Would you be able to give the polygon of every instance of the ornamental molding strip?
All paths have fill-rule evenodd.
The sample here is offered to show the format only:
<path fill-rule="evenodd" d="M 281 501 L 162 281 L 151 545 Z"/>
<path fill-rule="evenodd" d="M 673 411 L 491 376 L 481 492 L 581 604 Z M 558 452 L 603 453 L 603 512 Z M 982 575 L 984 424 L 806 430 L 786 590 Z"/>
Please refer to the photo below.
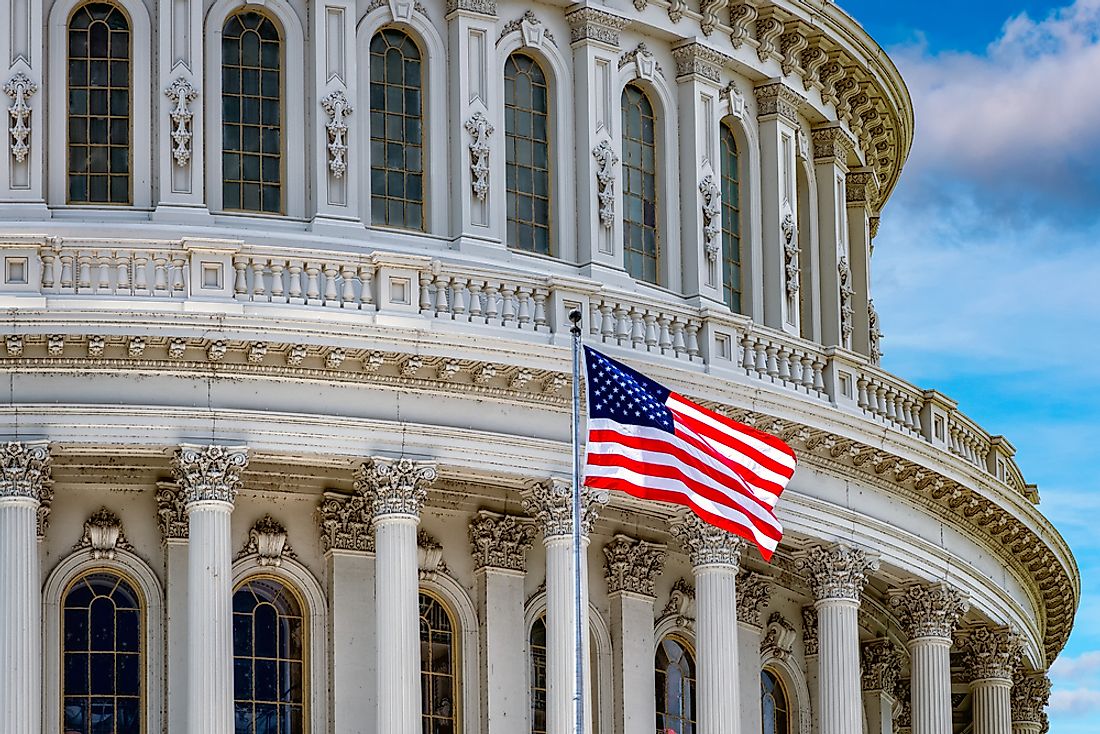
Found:
<path fill-rule="evenodd" d="M 707 173 L 702 179 L 698 187 L 701 194 L 701 204 L 703 228 L 704 250 L 707 262 L 712 266 L 717 262 L 720 250 L 719 237 L 721 230 L 721 190 L 713 174 Z"/>
<path fill-rule="evenodd" d="M 657 74 L 664 76 L 663 69 L 649 50 L 644 42 L 640 42 L 634 49 L 622 54 L 618 62 L 618 68 L 623 70 L 630 62 L 634 64 L 636 77 L 652 82 Z"/>
<path fill-rule="evenodd" d="M 762 627 L 762 614 L 768 603 L 772 587 L 770 578 L 753 572 L 743 568 L 738 574 L 736 582 L 736 595 L 737 617 L 740 623 L 750 625 L 758 629 Z"/>
<path fill-rule="evenodd" d="M 689 510 L 683 510 L 670 523 L 671 534 L 675 537 L 689 557 L 693 567 L 712 565 L 722 565 L 737 568 L 745 541 L 727 531 L 705 522 Z"/>
<path fill-rule="evenodd" d="M 760 649 L 761 661 L 776 659 L 782 661 L 788 660 L 792 655 L 797 635 L 797 629 L 779 612 L 773 612 L 769 617 L 768 622 L 761 640 Z"/>
<path fill-rule="evenodd" d="M 655 598 L 655 580 L 660 574 L 666 554 L 667 546 L 660 544 L 652 543 L 622 534 L 616 534 L 611 542 L 604 546 L 603 550 L 605 557 L 605 576 L 608 586 L 608 593 L 627 592 Z"/>
<path fill-rule="evenodd" d="M 171 136 L 173 143 L 172 153 L 176 167 L 186 167 L 190 162 L 192 153 L 191 146 L 193 136 L 192 129 L 193 113 L 190 108 L 191 103 L 198 97 L 199 91 L 182 75 L 174 80 L 163 92 L 172 101 L 174 106 L 170 113 L 171 127 Z"/>
<path fill-rule="evenodd" d="M 1048 706 L 1051 689 L 1051 682 L 1045 673 L 1026 673 L 1022 671 L 1018 671 L 1014 679 L 1011 694 L 1011 705 L 1012 719 L 1014 723 L 1029 723 L 1038 725 L 1043 728 L 1046 724 L 1047 716 L 1044 709 Z"/>
<path fill-rule="evenodd" d="M 435 462 L 418 462 L 403 457 L 395 460 L 381 457 L 371 457 L 360 466 L 355 475 L 355 488 L 370 504 L 372 519 L 388 515 L 406 515 L 418 518 L 430 486 L 438 476 Z"/>
<path fill-rule="evenodd" d="M 504 25 L 498 38 L 497 45 L 507 36 L 515 32 L 520 32 L 523 46 L 528 47 L 542 47 L 544 39 L 557 48 L 557 42 L 553 34 L 537 16 L 532 10 L 527 10 L 520 18 L 510 21 Z"/>
<path fill-rule="evenodd" d="M 618 48 L 620 40 L 620 31 L 630 23 L 627 19 L 589 7 L 580 7 L 572 11 L 566 13 L 565 18 L 570 28 L 570 42 L 574 43 L 586 41 L 596 42 L 612 48 Z"/>
<path fill-rule="evenodd" d="M 572 535 L 572 483 L 564 479 L 551 478 L 533 483 L 523 492 L 523 508 L 537 522 L 543 533 L 545 539 Z M 581 489 L 581 536 L 588 536 L 600 512 L 609 500 L 609 493 L 605 490 L 595 490 L 584 485 Z"/>
<path fill-rule="evenodd" d="M 807 574 L 810 587 L 816 601 L 837 600 L 845 600 L 858 602 L 870 572 L 877 571 L 879 564 L 877 558 L 862 549 L 837 544 L 832 546 L 812 546 L 796 556 L 796 566 Z"/>
<path fill-rule="evenodd" d="M 249 556 L 256 555 L 259 566 L 268 567 L 281 567 L 284 558 L 297 558 L 295 553 L 288 542 L 286 528 L 268 514 L 261 518 L 250 529 L 247 542 L 237 556 L 236 561 Z"/>
<path fill-rule="evenodd" d="M 157 520 L 164 545 L 175 540 L 187 540 L 189 536 L 189 521 L 183 499 L 183 495 L 176 482 L 161 481 L 157 483 L 157 491 L 155 497 L 157 505 Z"/>
<path fill-rule="evenodd" d="M 363 553 L 375 553 L 375 540 L 372 528 L 371 508 L 367 498 L 360 494 L 349 495 L 330 491 L 325 493 L 318 507 L 321 546 L 323 554 L 332 551 L 347 551 Z"/>
<path fill-rule="evenodd" d="M 7 498 L 25 498 L 41 502 L 44 490 L 51 481 L 51 458 L 48 441 L 34 441 L 32 442 L 9 442 L 0 449 L 0 500 Z"/>
<path fill-rule="evenodd" d="M 113 560 L 116 555 L 116 550 L 121 548 L 133 552 L 133 547 L 127 540 L 123 532 L 121 522 L 117 515 L 104 507 L 90 516 L 84 523 L 82 538 L 73 546 L 73 550 L 89 549 L 93 560 Z"/>
<path fill-rule="evenodd" d="M 670 621 L 677 628 L 690 631 L 694 628 L 695 616 L 695 587 L 684 578 L 680 578 L 674 583 L 669 595 L 669 600 L 663 610 L 658 624 L 663 621 Z"/>
<path fill-rule="evenodd" d="M 11 154 L 17 163 L 23 163 L 26 159 L 30 149 L 31 121 L 31 108 L 29 102 L 30 98 L 38 92 L 38 85 L 22 72 L 17 72 L 7 82 L 4 87 L 4 92 L 10 97 L 12 101 L 9 107 L 9 128 L 11 139 Z"/>
<path fill-rule="evenodd" d="M 486 116 L 478 110 L 463 125 L 472 138 L 469 147 L 471 162 L 472 189 L 476 200 L 485 201 L 489 188 L 488 180 L 490 167 L 489 159 L 490 153 L 489 140 L 495 129 Z"/>
<path fill-rule="evenodd" d="M 615 179 L 615 166 L 619 163 L 619 158 L 609 140 L 603 139 L 593 148 L 592 153 L 596 160 L 597 200 L 600 222 L 605 229 L 609 229 L 613 226 L 614 218 L 615 195 L 614 191 Z"/>
<path fill-rule="evenodd" d="M 172 457 L 172 467 L 178 483 L 184 504 L 188 507 L 197 502 L 215 501 L 233 504 L 239 490 L 240 475 L 247 466 L 249 461 L 248 448 L 239 446 L 209 445 L 205 446 L 181 444 Z"/>
<path fill-rule="evenodd" d="M 475 570 L 492 569 L 526 572 L 526 553 L 532 546 L 538 529 L 532 519 L 481 510 L 469 524 L 469 534 Z"/>
<path fill-rule="evenodd" d="M 963 652 L 964 670 L 970 681 L 988 680 L 993 679 L 1011 682 L 1023 656 L 1024 641 L 1017 632 L 1007 627 L 993 627 L 985 625 L 961 630 L 956 636 L 955 644 Z"/>
<path fill-rule="evenodd" d="M 328 116 L 329 120 L 326 124 L 328 139 L 327 147 L 329 159 L 328 163 L 330 172 L 334 178 L 341 179 L 347 171 L 348 135 L 348 126 L 343 119 L 352 114 L 353 109 L 342 90 L 337 89 L 329 93 L 321 99 L 320 104 Z"/>
<path fill-rule="evenodd" d="M 818 614 L 815 606 L 804 606 L 801 611 L 803 625 L 802 628 L 804 649 L 807 656 L 818 654 Z"/>
<path fill-rule="evenodd" d="M 961 617 L 969 608 L 969 604 L 962 593 L 944 583 L 923 585 L 919 584 L 912 584 L 900 589 L 891 590 L 888 596 L 890 605 L 911 640 L 929 637 L 951 640 L 956 625 Z"/>
<path fill-rule="evenodd" d="M 882 691 L 893 696 L 900 681 L 902 660 L 903 656 L 901 650 L 896 643 L 888 639 L 877 639 L 863 644 L 861 652 L 862 663 L 861 667 L 862 671 L 861 679 L 863 691 Z"/>

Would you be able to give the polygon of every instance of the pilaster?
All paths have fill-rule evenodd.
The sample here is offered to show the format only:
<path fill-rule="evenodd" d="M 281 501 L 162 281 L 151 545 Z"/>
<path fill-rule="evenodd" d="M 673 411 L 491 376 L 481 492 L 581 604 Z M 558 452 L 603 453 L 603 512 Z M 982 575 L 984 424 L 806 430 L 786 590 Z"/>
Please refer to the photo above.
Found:
<path fill-rule="evenodd" d="M 811 136 L 817 194 L 821 289 L 820 313 L 822 343 L 828 346 L 845 346 L 841 332 L 841 305 L 840 261 L 848 256 L 848 236 L 846 192 L 847 162 L 853 143 L 839 124 L 812 129 Z"/>
<path fill-rule="evenodd" d="M 0 200 L 6 207 L 19 206 L 19 211 L 28 218 L 46 218 L 48 214 L 45 204 L 45 149 L 47 145 L 44 85 L 46 81 L 46 55 L 44 45 L 43 3 L 32 0 L 12 0 L 5 4 L 4 33 L 0 35 L 0 52 L 3 62 L 0 86 L 8 123 L 3 126 L 2 134 L 7 138 L 0 147 Z"/>
<path fill-rule="evenodd" d="M 851 349 L 866 356 L 871 356 L 869 313 L 871 244 L 870 221 L 872 214 L 871 204 L 877 195 L 878 185 L 877 175 L 873 168 L 861 168 L 850 171 L 846 179 L 846 192 L 849 239 L 849 263 L 852 281 L 852 324 L 853 333 Z"/>
<path fill-rule="evenodd" d="M 760 695 L 760 667 L 763 632 L 763 612 L 767 605 L 771 589 L 770 579 L 744 569 L 737 576 L 737 617 L 738 623 L 737 636 L 739 669 L 738 676 L 739 701 L 754 702 Z M 762 712 L 760 706 L 743 704 L 740 708 L 741 731 L 748 733 L 763 731 Z"/>
<path fill-rule="evenodd" d="M 359 167 L 350 163 L 358 157 L 358 152 L 351 149 L 353 142 L 358 143 L 364 137 L 356 134 L 357 124 L 370 110 L 360 108 L 357 92 L 357 63 L 355 34 L 356 4 L 350 0 L 327 0 L 310 6 L 310 48 L 313 55 L 313 96 L 304 103 L 313 109 L 307 117 L 312 123 L 312 190 L 314 194 L 314 228 L 321 224 L 348 224 L 359 227 L 359 189 L 362 173 Z"/>
<path fill-rule="evenodd" d="M 1023 642 L 1019 636 L 1007 628 L 993 628 L 986 625 L 962 630 L 957 637 L 957 645 L 963 653 L 964 671 L 969 679 L 972 698 L 974 734 L 1012 734 L 1011 692 L 1014 674 L 1022 658 Z"/>
<path fill-rule="evenodd" d="M 900 650 L 895 643 L 887 639 L 877 639 L 864 644 L 862 648 L 862 679 L 863 703 L 868 725 L 867 734 L 893 734 L 894 728 L 893 720 L 894 698 L 900 677 L 902 659 Z"/>
<path fill-rule="evenodd" d="M 163 544 L 165 568 L 166 646 L 166 703 L 168 727 L 169 732 L 185 732 L 187 725 L 188 689 L 188 563 L 189 523 L 185 506 L 179 487 L 175 481 L 159 481 L 156 492 L 157 518 Z"/>

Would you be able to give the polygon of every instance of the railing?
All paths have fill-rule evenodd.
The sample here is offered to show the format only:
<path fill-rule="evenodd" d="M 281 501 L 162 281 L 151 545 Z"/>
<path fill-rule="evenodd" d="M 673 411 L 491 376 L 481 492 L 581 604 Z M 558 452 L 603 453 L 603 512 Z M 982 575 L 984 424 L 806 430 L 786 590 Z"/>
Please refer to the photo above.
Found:
<path fill-rule="evenodd" d="M 255 246 L 215 240 L 120 241 L 31 238 L 0 242 L 4 281 L 0 286 L 0 300 L 17 307 L 21 296 L 47 297 L 59 308 L 67 298 L 97 297 L 239 302 L 305 308 L 341 309 L 365 313 L 397 313 L 423 320 L 426 329 L 449 325 L 544 340 L 568 333 L 567 311 L 578 308 L 587 314 L 588 340 L 680 363 L 690 370 L 707 368 L 753 384 L 762 383 L 856 412 L 888 428 L 933 443 L 1026 495 L 1029 490 L 1012 458 L 1013 450 L 1003 439 L 991 437 L 942 396 L 919 389 L 870 364 L 865 357 L 819 345 L 725 312 L 688 305 L 676 297 L 621 291 L 584 279 L 556 279 L 535 274 L 485 269 L 423 257 L 374 253 L 369 255 Z"/>

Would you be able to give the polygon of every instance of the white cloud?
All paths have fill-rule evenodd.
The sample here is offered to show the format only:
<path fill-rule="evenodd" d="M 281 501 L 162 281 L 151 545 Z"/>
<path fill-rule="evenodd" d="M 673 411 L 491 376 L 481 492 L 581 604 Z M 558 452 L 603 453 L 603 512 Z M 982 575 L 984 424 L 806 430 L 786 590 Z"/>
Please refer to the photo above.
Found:
<path fill-rule="evenodd" d="M 1057 679 L 1068 679 L 1100 673 L 1100 650 L 1083 653 L 1075 657 L 1060 656 L 1051 667 L 1050 672 L 1051 677 Z"/>
<path fill-rule="evenodd" d="M 1071 690 L 1057 690 L 1051 693 L 1049 708 L 1051 713 L 1072 716 L 1079 716 L 1100 710 L 1100 690 L 1078 688 Z"/>

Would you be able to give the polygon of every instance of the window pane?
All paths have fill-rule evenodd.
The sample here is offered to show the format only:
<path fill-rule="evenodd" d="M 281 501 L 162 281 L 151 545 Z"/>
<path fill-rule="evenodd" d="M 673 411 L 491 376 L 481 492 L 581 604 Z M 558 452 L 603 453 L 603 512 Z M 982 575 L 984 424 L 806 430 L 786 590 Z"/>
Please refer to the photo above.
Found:
<path fill-rule="evenodd" d="M 663 734 L 669 730 L 678 734 L 695 734 L 696 719 L 695 706 L 695 664 L 692 652 L 680 639 L 670 636 L 662 640 L 655 657 L 655 689 L 657 705 L 656 718 L 657 730 Z"/>
<path fill-rule="evenodd" d="M 737 313 L 742 313 L 741 268 L 742 258 L 741 247 L 739 196 L 739 167 L 738 148 L 733 132 L 728 126 L 723 124 L 720 128 L 721 163 L 722 231 L 722 268 L 724 300 L 731 310 Z"/>
<path fill-rule="evenodd" d="M 370 70 L 371 194 L 372 223 L 412 229 L 423 229 L 423 192 L 419 185 L 406 185 L 404 174 L 408 171 L 420 171 L 423 143 L 422 79 L 419 49 L 408 36 L 396 29 L 383 29 L 372 38 L 370 46 Z"/>
<path fill-rule="evenodd" d="M 420 615 L 421 672 L 422 716 L 424 732 L 453 732 L 455 728 L 458 690 L 453 668 L 455 653 L 453 638 L 454 627 L 450 614 L 444 606 L 432 596 L 421 593 L 419 599 Z"/>
<path fill-rule="evenodd" d="M 547 657 L 545 616 L 540 616 L 533 625 L 530 632 L 529 641 L 531 692 L 531 703 L 532 725 L 531 734 L 547 734 L 547 679 L 546 675 Z"/>
<path fill-rule="evenodd" d="M 655 114 L 649 99 L 643 90 L 631 83 L 625 87 L 621 97 L 623 138 L 622 142 L 624 222 L 623 237 L 624 254 L 627 270 L 635 278 L 656 284 L 658 280 L 660 253 L 657 214 L 657 201 L 655 131 Z"/>
<path fill-rule="evenodd" d="M 544 73 L 533 57 L 516 52 L 506 60 L 504 72 L 505 87 L 506 183 L 508 197 L 509 247 L 550 255 L 550 189 L 548 84 Z"/>

